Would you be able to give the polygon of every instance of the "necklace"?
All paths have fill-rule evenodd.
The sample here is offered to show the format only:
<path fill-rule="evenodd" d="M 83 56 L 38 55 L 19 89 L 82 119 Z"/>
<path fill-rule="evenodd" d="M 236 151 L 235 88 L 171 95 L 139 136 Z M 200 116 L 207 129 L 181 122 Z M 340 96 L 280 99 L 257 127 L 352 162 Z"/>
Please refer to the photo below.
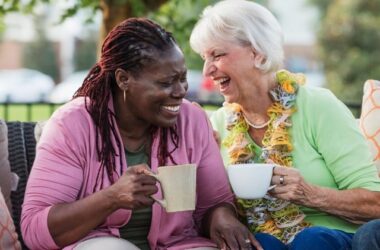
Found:
<path fill-rule="evenodd" d="M 268 126 L 271 121 L 271 119 L 268 120 L 268 121 L 261 124 L 259 124 L 257 125 L 249 121 L 247 117 L 246 117 L 244 113 L 242 114 L 245 120 L 248 125 L 255 129 L 260 129 Z"/>

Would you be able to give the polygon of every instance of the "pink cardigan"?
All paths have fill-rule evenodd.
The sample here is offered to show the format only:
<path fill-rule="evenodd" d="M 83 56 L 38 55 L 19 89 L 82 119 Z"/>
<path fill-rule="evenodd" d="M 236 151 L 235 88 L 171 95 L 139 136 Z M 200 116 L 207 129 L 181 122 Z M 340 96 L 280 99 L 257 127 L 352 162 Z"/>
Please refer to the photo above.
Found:
<path fill-rule="evenodd" d="M 90 116 L 84 107 L 84 98 L 77 98 L 62 107 L 54 113 L 45 127 L 41 138 L 38 144 L 36 158 L 28 182 L 22 211 L 21 226 L 23 237 L 28 247 L 32 249 L 58 249 L 48 229 L 47 219 L 50 208 L 54 205 L 60 203 L 69 203 L 85 197 L 91 195 L 100 164 L 97 160 L 97 155 L 95 145 L 95 127 Z M 232 203 L 233 198 L 218 147 L 213 138 L 211 128 L 203 111 L 184 100 L 178 120 L 177 125 L 180 140 L 179 147 L 173 154 L 173 158 L 178 164 L 197 163 L 197 203 L 195 211 L 172 213 L 167 213 L 155 202 L 152 211 L 152 221 L 148 239 L 152 249 L 182 249 L 205 246 L 216 246 L 210 240 L 199 236 L 198 226 L 207 209 L 221 202 L 227 202 Z M 105 235 L 111 235 L 119 237 L 119 228 L 127 223 L 131 215 L 131 210 L 119 209 L 108 217 L 105 223 L 88 234 L 84 239 Z M 158 165 L 157 155 L 158 145 L 158 137 L 153 139 L 151 163 L 152 170 L 156 172 Z M 116 152 L 121 156 L 122 168 L 120 164 L 120 158 L 116 159 L 116 169 L 125 171 L 127 166 L 124 152 Z M 64 249 L 72 249 L 78 242 L 64 248 Z M 109 108 L 113 110 L 112 100 L 109 101 Z M 122 173 L 115 173 L 116 180 Z M 109 186 L 109 182 L 105 179 L 105 186 Z M 169 143 L 169 150 L 174 146 Z M 160 189 L 158 195 L 162 195 Z"/>

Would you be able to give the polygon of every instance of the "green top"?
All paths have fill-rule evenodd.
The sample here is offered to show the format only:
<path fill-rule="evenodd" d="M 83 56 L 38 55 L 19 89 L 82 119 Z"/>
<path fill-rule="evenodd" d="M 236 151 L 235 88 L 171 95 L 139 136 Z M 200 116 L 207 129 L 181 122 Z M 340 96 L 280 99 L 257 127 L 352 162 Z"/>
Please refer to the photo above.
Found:
<path fill-rule="evenodd" d="M 132 216 L 131 217 L 127 224 L 119 229 L 121 238 L 125 239 L 136 245 L 138 247 L 143 250 L 150 250 L 150 247 L 147 238 L 150 228 L 152 213 L 152 208 L 150 207 L 137 210 L 133 210 Z M 131 166 L 144 163 L 148 163 L 148 156 L 145 152 L 144 147 L 136 152 L 130 152 L 125 149 L 126 157 L 128 166 Z"/>
<path fill-rule="evenodd" d="M 376 168 L 373 163 L 368 145 L 359 130 L 357 123 L 351 113 L 344 104 L 337 99 L 328 89 L 300 86 L 297 96 L 295 106 L 297 110 L 291 117 L 293 125 L 290 129 L 291 141 L 294 148 L 292 154 L 294 167 L 298 169 L 307 182 L 317 185 L 340 190 L 356 188 L 364 188 L 374 191 L 380 191 L 380 181 Z M 301 207 L 306 216 L 306 220 L 314 225 L 323 226 L 348 232 L 355 232 L 359 225 L 353 224 L 337 217 L 311 208 Z M 228 133 L 225 124 L 225 111 L 223 107 L 212 114 L 211 121 L 214 128 L 219 132 L 222 142 Z M 227 149 L 221 145 L 221 151 L 225 166 L 229 164 Z M 251 140 L 255 147 L 255 155 L 259 156 L 262 149 Z M 255 162 L 259 162 L 258 156 L 254 158 Z"/>

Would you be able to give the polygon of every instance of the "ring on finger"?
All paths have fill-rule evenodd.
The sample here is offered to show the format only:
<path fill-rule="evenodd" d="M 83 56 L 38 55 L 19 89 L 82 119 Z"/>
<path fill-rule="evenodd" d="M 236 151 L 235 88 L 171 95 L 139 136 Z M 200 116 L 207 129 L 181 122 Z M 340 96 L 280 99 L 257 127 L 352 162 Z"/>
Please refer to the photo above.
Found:
<path fill-rule="evenodd" d="M 280 185 L 284 185 L 285 182 L 283 174 L 281 177 L 280 175 L 279 181 Z"/>
<path fill-rule="evenodd" d="M 245 243 L 248 244 L 252 243 L 251 242 L 249 238 L 247 238 L 246 240 L 245 238 Z"/>

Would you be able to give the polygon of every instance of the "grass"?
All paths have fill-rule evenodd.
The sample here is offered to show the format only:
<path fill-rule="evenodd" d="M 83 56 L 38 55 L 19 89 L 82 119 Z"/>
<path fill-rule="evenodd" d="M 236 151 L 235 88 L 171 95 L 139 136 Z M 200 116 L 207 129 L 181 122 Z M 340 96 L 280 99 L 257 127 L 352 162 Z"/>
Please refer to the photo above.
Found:
<path fill-rule="evenodd" d="M 29 105 L 25 104 L 10 104 L 6 105 L 4 104 L 0 104 L 0 118 L 9 121 L 36 121 L 47 120 L 51 115 L 60 105 L 50 104 L 33 104 Z"/>

